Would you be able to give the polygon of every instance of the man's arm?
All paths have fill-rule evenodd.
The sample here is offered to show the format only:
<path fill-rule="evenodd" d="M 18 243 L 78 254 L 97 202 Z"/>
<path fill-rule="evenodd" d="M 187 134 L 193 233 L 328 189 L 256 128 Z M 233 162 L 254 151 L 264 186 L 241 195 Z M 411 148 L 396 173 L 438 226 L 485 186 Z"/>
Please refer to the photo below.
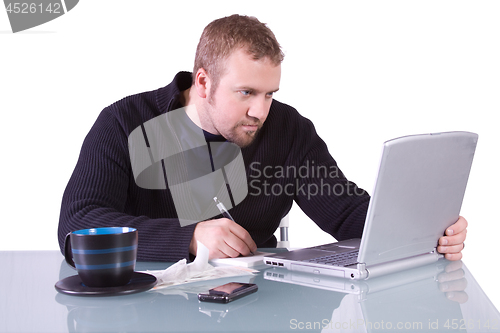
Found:
<path fill-rule="evenodd" d="M 62 249 L 65 236 L 68 232 L 81 229 L 110 226 L 125 226 L 137 228 L 139 235 L 138 260 L 175 261 L 189 256 L 189 247 L 195 225 L 180 227 L 168 190 L 142 190 L 135 185 L 130 165 L 127 135 L 114 116 L 104 109 L 83 143 L 79 159 L 63 196 L 58 232 L 59 244 Z"/>
<path fill-rule="evenodd" d="M 299 177 L 294 199 L 301 209 L 324 231 L 330 234 L 338 241 L 353 238 L 361 238 L 370 198 L 368 193 L 346 178 L 329 152 L 325 143 L 318 135 L 311 121 L 303 118 L 300 124 L 301 146 L 299 150 L 300 160 L 299 168 L 308 168 L 308 172 L 303 172 Z"/>

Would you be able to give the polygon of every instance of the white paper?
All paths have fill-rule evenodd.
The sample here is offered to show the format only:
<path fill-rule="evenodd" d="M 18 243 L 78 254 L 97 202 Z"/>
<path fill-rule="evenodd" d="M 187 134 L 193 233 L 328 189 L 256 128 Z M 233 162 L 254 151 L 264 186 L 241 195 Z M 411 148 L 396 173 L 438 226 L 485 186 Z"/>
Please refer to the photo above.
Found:
<path fill-rule="evenodd" d="M 264 264 L 263 259 L 266 256 L 273 254 L 274 253 L 262 252 L 255 252 L 253 255 L 241 257 L 231 258 L 227 258 L 213 259 L 209 262 L 217 266 L 222 265 L 234 266 L 249 267 L 259 266 Z"/>
<path fill-rule="evenodd" d="M 213 280 L 202 281 L 185 284 L 181 284 L 173 286 L 165 287 L 161 287 L 152 291 L 166 295 L 175 295 L 184 297 L 185 299 L 189 299 L 190 295 L 194 295 L 195 296 L 199 293 L 206 293 L 211 289 L 224 284 L 232 282 L 243 283 L 253 283 L 255 279 L 255 275 L 245 275 L 243 276 L 235 276 Z"/>
<path fill-rule="evenodd" d="M 197 244 L 197 254 L 195 260 L 191 263 L 187 263 L 186 259 L 181 260 L 164 270 L 145 271 L 145 273 L 153 275 L 157 278 L 157 283 L 153 289 L 158 289 L 165 288 L 177 285 L 207 280 L 234 276 L 251 275 L 258 273 L 258 271 L 242 267 L 214 267 L 208 263 L 209 251 L 204 245 L 199 242 Z"/>

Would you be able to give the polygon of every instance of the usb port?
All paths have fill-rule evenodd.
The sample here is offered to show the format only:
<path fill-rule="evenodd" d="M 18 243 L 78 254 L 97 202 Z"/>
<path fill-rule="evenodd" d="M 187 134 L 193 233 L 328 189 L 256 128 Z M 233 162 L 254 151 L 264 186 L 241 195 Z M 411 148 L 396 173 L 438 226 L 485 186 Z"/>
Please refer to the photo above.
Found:
<path fill-rule="evenodd" d="M 272 265 L 277 266 L 278 265 L 277 262 L 272 262 Z"/>
<path fill-rule="evenodd" d="M 268 265 L 271 265 L 271 261 L 266 261 L 267 266 Z"/>
<path fill-rule="evenodd" d="M 278 263 L 279 266 L 284 266 L 284 264 L 282 263 Z"/>

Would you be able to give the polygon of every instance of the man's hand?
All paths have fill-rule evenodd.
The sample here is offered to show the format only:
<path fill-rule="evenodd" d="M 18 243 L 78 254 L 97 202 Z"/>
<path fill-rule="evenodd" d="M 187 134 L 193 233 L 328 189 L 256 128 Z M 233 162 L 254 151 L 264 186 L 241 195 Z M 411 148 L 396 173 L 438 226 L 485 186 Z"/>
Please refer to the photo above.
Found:
<path fill-rule="evenodd" d="M 459 260 L 463 257 L 461 252 L 464 247 L 464 241 L 466 237 L 468 223 L 464 218 L 460 216 L 457 222 L 446 229 L 445 236 L 441 237 L 439 240 L 438 252 L 444 254 L 446 259 L 451 260 Z"/>
<path fill-rule="evenodd" d="M 191 254 L 196 255 L 197 247 L 197 241 L 199 241 L 209 249 L 209 259 L 233 257 L 238 257 L 240 254 L 244 256 L 248 255 L 252 252 L 256 251 L 257 247 L 250 235 L 245 229 L 233 221 L 226 218 L 199 222 L 195 228 L 189 249 Z"/>

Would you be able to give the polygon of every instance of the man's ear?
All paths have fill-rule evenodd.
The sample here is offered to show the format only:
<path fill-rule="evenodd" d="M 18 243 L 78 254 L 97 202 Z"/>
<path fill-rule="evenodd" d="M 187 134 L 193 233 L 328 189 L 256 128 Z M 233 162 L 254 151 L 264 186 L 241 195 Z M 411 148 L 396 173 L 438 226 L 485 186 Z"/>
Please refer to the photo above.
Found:
<path fill-rule="evenodd" d="M 200 68 L 195 75 L 195 85 L 198 96 L 202 98 L 207 98 L 207 96 L 210 90 L 211 82 L 211 81 L 205 69 L 201 68 Z"/>

